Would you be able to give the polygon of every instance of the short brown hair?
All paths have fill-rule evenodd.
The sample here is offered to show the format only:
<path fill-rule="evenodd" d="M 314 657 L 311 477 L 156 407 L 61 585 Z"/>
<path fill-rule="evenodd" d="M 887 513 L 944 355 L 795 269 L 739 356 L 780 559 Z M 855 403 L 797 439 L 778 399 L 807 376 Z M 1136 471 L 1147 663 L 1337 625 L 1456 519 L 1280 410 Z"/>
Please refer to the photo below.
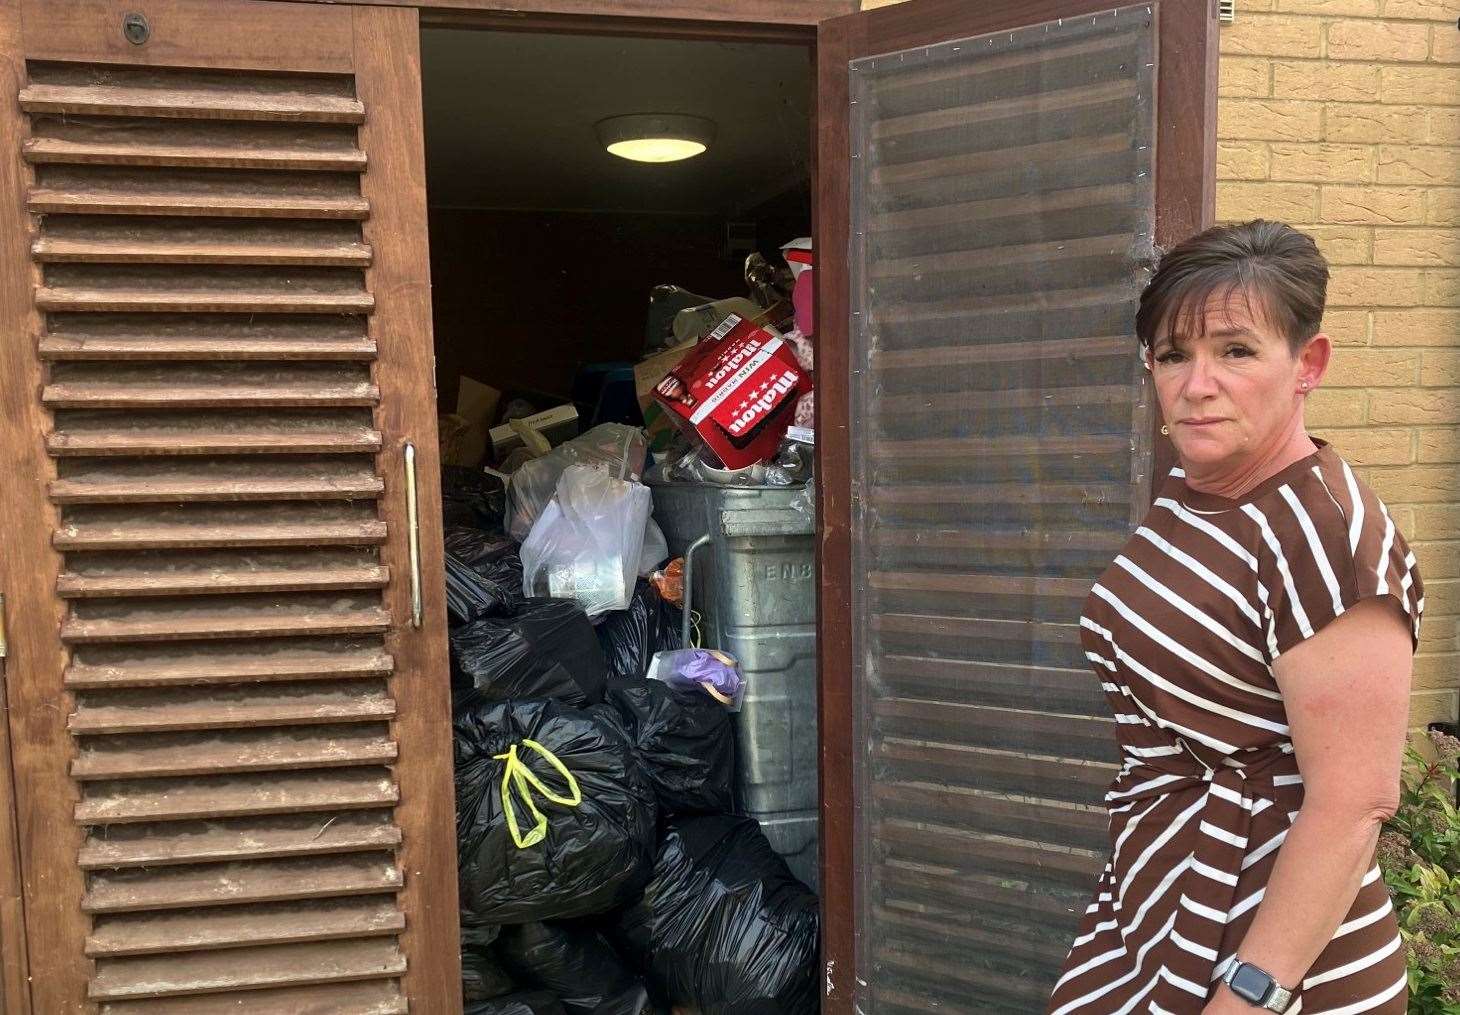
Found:
<path fill-rule="evenodd" d="M 1216 293 L 1228 297 L 1239 291 L 1261 300 L 1268 318 L 1287 339 L 1294 354 L 1320 330 L 1330 269 L 1312 237 L 1284 223 L 1259 219 L 1235 225 L 1213 227 L 1180 243 L 1162 256 L 1155 273 L 1141 295 L 1136 321 L 1137 336 L 1145 349 L 1153 346 L 1163 325 L 1174 331 L 1182 322 L 1199 330 L 1209 298 Z"/>

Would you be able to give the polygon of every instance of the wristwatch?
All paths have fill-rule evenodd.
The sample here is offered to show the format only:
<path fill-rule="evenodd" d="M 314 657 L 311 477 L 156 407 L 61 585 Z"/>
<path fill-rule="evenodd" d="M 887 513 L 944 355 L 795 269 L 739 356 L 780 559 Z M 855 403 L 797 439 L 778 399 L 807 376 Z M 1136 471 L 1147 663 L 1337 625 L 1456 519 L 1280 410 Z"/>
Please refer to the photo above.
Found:
<path fill-rule="evenodd" d="M 1233 992 L 1253 1006 L 1277 1013 L 1286 1012 L 1293 1001 L 1293 992 L 1279 985 L 1272 976 L 1260 968 L 1249 963 L 1233 960 L 1222 979 Z"/>

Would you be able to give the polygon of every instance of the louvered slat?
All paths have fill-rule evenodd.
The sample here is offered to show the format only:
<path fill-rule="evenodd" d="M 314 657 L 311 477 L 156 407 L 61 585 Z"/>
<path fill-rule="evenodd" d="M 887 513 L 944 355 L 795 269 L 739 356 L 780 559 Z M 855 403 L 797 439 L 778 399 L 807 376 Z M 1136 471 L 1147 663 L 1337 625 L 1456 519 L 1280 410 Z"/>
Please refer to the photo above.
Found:
<path fill-rule="evenodd" d="M 381 854 L 349 854 L 331 857 L 166 867 L 161 869 L 93 873 L 82 907 L 91 913 L 114 913 L 185 909 L 199 907 L 371 895 L 394 891 L 402 885 L 401 872 Z"/>
<path fill-rule="evenodd" d="M 928 638 L 953 638 L 967 641 L 970 645 L 982 641 L 1043 641 L 1074 645 L 1079 643 L 1079 626 L 1073 622 L 1050 621 L 1027 617 L 997 618 L 928 613 L 905 613 L 883 612 L 874 617 L 873 621 L 880 633 L 910 635 Z"/>
<path fill-rule="evenodd" d="M 294 124 L 280 122 L 110 116 L 102 121 L 83 116 L 38 114 L 32 117 L 32 135 L 22 146 L 23 155 L 33 164 L 60 164 L 308 171 L 355 173 L 365 169 L 367 159 L 358 146 L 354 125 L 313 126 L 304 131 Z"/>
<path fill-rule="evenodd" d="M 121 239 L 43 238 L 35 241 L 32 248 L 33 258 L 42 263 L 197 264 L 368 266 L 371 252 L 361 244 L 280 243 L 271 245 L 241 241 L 166 241 L 144 242 Z"/>
<path fill-rule="evenodd" d="M 84 164 L 150 166 L 175 166 L 195 168 L 251 168 L 273 170 L 351 171 L 364 169 L 364 154 L 356 150 L 334 152 L 291 149 L 283 146 L 270 149 L 256 149 L 246 154 L 239 154 L 236 148 L 226 145 L 155 143 L 101 140 L 92 141 L 52 137 L 29 138 L 23 146 L 23 154 L 28 161 L 39 164 Z"/>
<path fill-rule="evenodd" d="M 1104 704 L 1100 688 L 1089 681 L 1087 671 L 1072 667 L 981 660 L 953 659 L 888 651 L 882 660 L 881 673 L 891 689 L 907 697 L 1003 707 L 1091 713 Z"/>
<path fill-rule="evenodd" d="M 388 676 L 394 667 L 391 657 L 378 647 L 350 642 L 313 642 L 302 639 L 299 644 L 284 643 L 252 651 L 233 645 L 152 646 L 122 650 L 75 649 L 66 671 L 66 684 L 70 689 L 141 688 L 247 683 L 271 683 Z"/>
<path fill-rule="evenodd" d="M 229 312 L 246 313 L 362 313 L 370 311 L 375 303 L 369 294 L 291 292 L 285 293 L 259 293 L 245 292 L 106 289 L 100 290 L 43 287 L 36 292 L 36 303 L 42 310 L 64 312 L 188 312 L 211 313 Z"/>
<path fill-rule="evenodd" d="M 309 772 L 238 775 L 203 781 L 192 779 L 155 779 L 131 782 L 107 782 L 86 789 L 74 812 L 77 823 L 92 825 L 135 822 L 176 821 L 262 815 L 314 813 L 323 810 L 353 810 L 377 808 L 394 804 L 399 796 L 387 769 L 360 768 Z"/>
<path fill-rule="evenodd" d="M 43 357 L 53 361 L 153 362 L 342 361 L 368 362 L 376 356 L 375 343 L 364 330 L 363 317 L 338 317 L 323 321 L 287 315 L 270 315 L 262 320 L 233 314 L 216 316 L 53 314 L 38 344 Z"/>
<path fill-rule="evenodd" d="M 379 398 L 378 388 L 368 383 L 343 384 L 337 387 L 303 385 L 293 388 L 286 384 L 277 385 L 226 384 L 182 386 L 170 389 L 164 386 L 133 385 L 95 381 L 88 383 L 54 383 L 44 389 L 42 399 L 45 404 L 59 408 L 106 408 L 119 409 L 236 407 L 245 408 L 334 406 L 345 407 L 373 405 Z"/>
<path fill-rule="evenodd" d="M 300 365 L 269 370 L 252 366 L 198 366 L 189 371 L 184 382 L 174 369 L 136 364 L 102 366 L 76 363 L 56 366 L 41 395 L 44 403 L 58 409 L 94 410 L 99 409 L 173 410 L 182 409 L 337 408 L 370 407 L 378 401 L 379 391 L 362 366 L 342 365 L 323 368 Z M 291 419 L 284 414 L 242 416 L 224 415 L 215 419 L 191 417 L 159 417 L 150 415 L 129 417 L 127 430 L 146 425 L 179 427 L 186 424 L 223 430 L 235 427 L 286 430 Z M 338 427 L 339 418 L 294 416 L 296 428 Z M 85 417 L 94 432 L 101 419 Z"/>
<path fill-rule="evenodd" d="M 70 644 L 185 641 L 189 640 L 379 634 L 389 628 L 390 618 L 381 608 L 363 605 L 351 606 L 346 596 L 300 602 L 302 595 L 281 601 L 276 598 L 239 597 L 221 602 L 210 597 L 194 602 L 183 600 L 172 603 L 143 600 L 126 608 L 79 600 L 62 626 L 61 639 Z"/>
<path fill-rule="evenodd" d="M 1072 907 L 1083 907 L 1089 900 L 1081 889 L 1071 889 L 1064 892 L 1034 893 L 1023 891 L 1021 885 L 997 878 L 983 877 L 967 872 L 901 860 L 893 860 L 878 865 L 876 876 L 890 887 L 898 898 L 920 900 L 974 912 L 986 906 L 1005 917 L 1031 916 L 1036 919 L 1068 913 Z"/>
<path fill-rule="evenodd" d="M 143 462 L 89 462 L 67 471 L 50 485 L 51 499 L 60 504 L 117 504 L 201 502 L 329 500 L 356 500 L 375 497 L 383 491 L 383 483 L 369 463 L 309 461 L 278 463 L 266 471 L 226 459 L 195 468 L 185 464 L 161 468 Z"/>
<path fill-rule="evenodd" d="M 1054 848 L 1085 850 L 1097 856 L 1108 850 L 1108 816 L 1098 813 L 1098 806 L 1072 806 L 1066 802 L 1011 794 L 965 786 L 945 786 L 931 782 L 908 780 L 893 774 L 872 791 L 881 812 L 888 817 L 920 822 L 930 812 L 942 815 L 942 820 L 977 833 L 1036 841 Z"/>
<path fill-rule="evenodd" d="M 340 96 L 279 93 L 271 95 L 249 95 L 202 89 L 123 87 L 100 85 L 61 85 L 33 84 L 21 90 L 20 99 L 22 108 L 29 112 L 76 115 L 147 116 L 186 119 L 225 119 L 327 123 L 364 123 L 364 110 L 359 100 Z"/>
<path fill-rule="evenodd" d="M 57 532 L 53 543 L 59 550 L 176 549 L 224 547 L 253 547 L 375 545 L 384 541 L 386 533 L 384 522 L 335 520 L 286 522 L 262 520 L 254 522 L 242 520 L 230 524 L 209 523 L 205 521 L 156 522 L 72 524 Z"/>
<path fill-rule="evenodd" d="M 92 692 L 81 697 L 67 724 L 74 734 L 155 733 L 257 727 L 278 727 L 310 724 L 378 721 L 394 717 L 395 707 L 382 682 L 352 682 L 299 683 L 282 688 L 228 688 L 194 687 L 147 692 L 137 689 L 108 693 Z"/>
<path fill-rule="evenodd" d="M 1040 986 L 1008 981 L 1017 973 L 1018 965 L 997 970 L 970 965 L 954 951 L 932 954 L 922 942 L 914 940 L 903 941 L 890 935 L 879 944 L 876 952 L 880 962 L 893 970 L 915 973 L 921 979 L 936 981 L 942 991 L 948 991 L 955 997 L 978 996 L 982 1007 L 993 1007 L 996 1012 L 1028 1011 L 1044 1000 Z M 923 1010 L 944 1007 L 942 1002 L 925 1003 Z"/>
<path fill-rule="evenodd" d="M 71 763 L 72 778 L 86 782 L 125 778 L 231 775 L 252 772 L 381 765 L 393 762 L 398 751 L 383 727 L 353 725 L 337 727 L 312 726 L 155 734 L 144 736 L 97 736 L 84 739 L 81 752 Z"/>
<path fill-rule="evenodd" d="M 1071 890 L 1086 888 L 1093 882 L 1108 854 L 1108 849 L 1096 851 L 1061 846 L 1038 840 L 981 831 L 941 820 L 886 818 L 879 823 L 880 836 L 892 857 L 911 857 L 973 870 L 988 876 L 1015 876 L 1041 887 L 1048 885 Z"/>
<path fill-rule="evenodd" d="M 217 595 L 240 592 L 285 592 L 382 588 L 388 583 L 388 570 L 380 565 L 349 568 L 331 568 L 227 571 L 220 569 L 190 573 L 178 570 L 156 573 L 141 572 L 119 575 L 94 575 L 62 573 L 56 591 L 64 598 L 113 598 L 135 596 Z"/>
<path fill-rule="evenodd" d="M 896 722 L 888 722 L 889 735 L 877 747 L 878 755 L 887 760 L 891 768 L 901 771 L 900 763 L 924 762 L 929 771 L 939 774 L 938 786 L 967 788 L 980 793 L 1022 794 L 1029 799 L 1067 801 L 1081 805 L 1097 805 L 1119 768 L 1114 760 L 1070 757 L 1055 740 L 1043 748 L 1000 743 L 985 730 L 956 736 L 941 731 L 920 739 L 905 731 L 903 736 L 895 736 Z M 1091 822 L 1079 822 L 1080 829 L 1103 831 L 1107 824 L 1103 810 L 1093 813 Z M 1049 713 L 1037 713 L 1040 718 L 1048 718 Z M 994 739 L 995 745 L 979 742 Z"/>
<path fill-rule="evenodd" d="M 346 195 L 330 196 L 303 194 L 260 195 L 197 193 L 183 189 L 139 190 L 118 182 L 111 186 L 100 184 L 81 192 L 41 186 L 30 191 L 28 206 L 36 214 L 142 215 L 277 218 L 305 218 L 362 220 L 368 216 L 368 206 L 362 199 Z M 53 305 L 46 308 L 57 310 L 68 309 L 63 305 Z M 206 310 L 201 306 L 186 306 L 187 310 Z M 94 305 L 84 309 L 103 309 Z M 112 309 L 129 309 L 123 306 Z"/>
<path fill-rule="evenodd" d="M 393 939 L 363 939 L 351 941 L 192 952 L 168 957 L 100 959 L 90 990 L 92 1000 L 153 999 L 275 986 L 329 984 L 398 976 L 406 965 Z"/>
<path fill-rule="evenodd" d="M 241 993 L 107 1002 L 100 1007 L 101 1015 L 302 1015 L 404 1015 L 408 1010 L 407 1003 L 393 980 L 375 980 L 367 982 L 343 983 L 298 988 L 256 989 Z"/>
<path fill-rule="evenodd" d="M 1015 957 L 1022 956 L 1047 963 L 1061 961 L 1068 952 L 1068 944 L 1052 936 L 1001 923 L 990 926 L 971 926 L 940 911 L 929 914 L 921 911 L 921 907 L 897 905 L 895 901 L 879 911 L 879 918 L 892 927 L 907 933 L 909 939 L 928 938 L 946 944 L 948 938 L 975 952 L 994 946 Z"/>
<path fill-rule="evenodd" d="M 1058 340 L 1046 342 L 1006 343 L 898 350 L 879 350 L 869 363 L 873 370 L 918 370 L 1008 362 L 1025 362 L 1054 359 L 1083 359 L 1114 356 L 1128 356 L 1130 352 L 1130 339 L 1124 335 L 1075 341 Z"/>
<path fill-rule="evenodd" d="M 93 830 L 82 849 L 79 862 L 84 869 L 154 868 L 178 864 L 211 863 L 388 850 L 398 845 L 402 835 L 383 811 L 347 811 L 335 813 L 236 818 L 161 824 L 121 824 Z"/>
<path fill-rule="evenodd" d="M 164 424 L 145 429 L 135 427 L 120 433 L 115 427 L 76 425 L 55 431 L 47 436 L 47 449 L 57 457 L 100 456 L 276 454 L 324 454 L 380 451 L 382 440 L 378 431 L 354 425 L 291 427 L 278 425 L 227 429 L 186 421 L 169 426 Z"/>
<path fill-rule="evenodd" d="M 404 917 L 391 899 L 377 896 L 331 900 L 313 899 L 303 904 L 282 904 L 98 917 L 85 948 L 92 957 L 142 955 L 185 951 L 382 936 L 398 933 L 404 928 Z"/>
<path fill-rule="evenodd" d="M 872 178 L 876 183 L 887 184 L 941 177 L 962 177 L 981 172 L 1128 150 L 1131 143 L 1129 133 L 1120 132 L 1106 135 L 1009 147 L 1001 147 L 986 151 L 944 156 L 905 163 L 881 165 L 873 171 Z"/>
<path fill-rule="evenodd" d="M 874 139 L 884 141 L 906 135 L 955 128 L 965 129 L 974 124 L 1035 114 L 1046 115 L 1057 112 L 1084 110 L 1093 107 L 1135 98 L 1136 90 L 1131 82 L 1117 81 L 1094 85 L 1083 85 L 1030 96 L 998 99 L 883 119 L 874 126 Z"/>
<path fill-rule="evenodd" d="M 924 278 L 938 273 L 970 271 L 983 268 L 1006 268 L 1012 265 L 1057 265 L 1070 259 L 1123 253 L 1129 237 L 1119 234 L 1107 236 L 1088 237 L 1009 246 L 1000 246 L 985 250 L 967 250 L 897 259 L 889 259 L 878 264 L 874 278 L 880 279 Z"/>
<path fill-rule="evenodd" d="M 970 460 L 994 457 L 1044 458 L 1107 454 L 1129 450 L 1130 437 L 1113 435 L 1096 435 L 1075 437 L 1013 437 L 922 439 L 880 442 L 873 450 L 874 457 L 907 461 L 917 459 Z"/>

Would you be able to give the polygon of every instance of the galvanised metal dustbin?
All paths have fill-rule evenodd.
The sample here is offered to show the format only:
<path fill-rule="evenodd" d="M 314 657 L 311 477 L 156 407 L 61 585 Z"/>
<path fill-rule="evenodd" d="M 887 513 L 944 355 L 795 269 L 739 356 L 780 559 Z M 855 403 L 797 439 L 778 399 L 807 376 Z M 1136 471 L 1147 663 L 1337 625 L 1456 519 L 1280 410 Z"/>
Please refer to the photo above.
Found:
<path fill-rule="evenodd" d="M 742 488 L 699 483 L 651 483 L 655 519 L 664 532 L 671 555 L 680 556 L 695 539 L 708 534 L 712 542 L 695 553 L 692 604 L 700 614 L 704 647 L 723 649 L 737 658 L 746 681 L 746 694 L 737 721 L 736 804 L 743 813 L 758 819 L 775 849 L 785 857 L 793 872 L 814 888 L 817 882 L 818 780 L 816 633 L 815 517 L 807 487 Z"/>

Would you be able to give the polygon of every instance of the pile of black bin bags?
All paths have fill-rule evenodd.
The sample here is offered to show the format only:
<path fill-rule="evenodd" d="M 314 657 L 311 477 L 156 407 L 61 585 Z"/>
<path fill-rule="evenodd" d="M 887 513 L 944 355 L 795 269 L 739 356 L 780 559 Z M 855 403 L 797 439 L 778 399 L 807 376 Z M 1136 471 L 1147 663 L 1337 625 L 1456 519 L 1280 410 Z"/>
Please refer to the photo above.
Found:
<path fill-rule="evenodd" d="M 606 615 L 596 627 L 574 601 L 524 597 L 517 545 L 503 532 L 504 492 L 496 478 L 474 470 L 448 469 L 443 477 L 445 513 L 464 999 L 467 1015 L 660 1015 L 673 1011 L 715 1015 L 798 1015 L 817 1011 L 818 910 L 815 895 L 789 872 L 753 819 L 732 816 L 735 748 L 731 713 L 707 695 L 645 679 L 654 652 L 680 647 L 680 612 L 641 580 L 628 609 Z"/>

